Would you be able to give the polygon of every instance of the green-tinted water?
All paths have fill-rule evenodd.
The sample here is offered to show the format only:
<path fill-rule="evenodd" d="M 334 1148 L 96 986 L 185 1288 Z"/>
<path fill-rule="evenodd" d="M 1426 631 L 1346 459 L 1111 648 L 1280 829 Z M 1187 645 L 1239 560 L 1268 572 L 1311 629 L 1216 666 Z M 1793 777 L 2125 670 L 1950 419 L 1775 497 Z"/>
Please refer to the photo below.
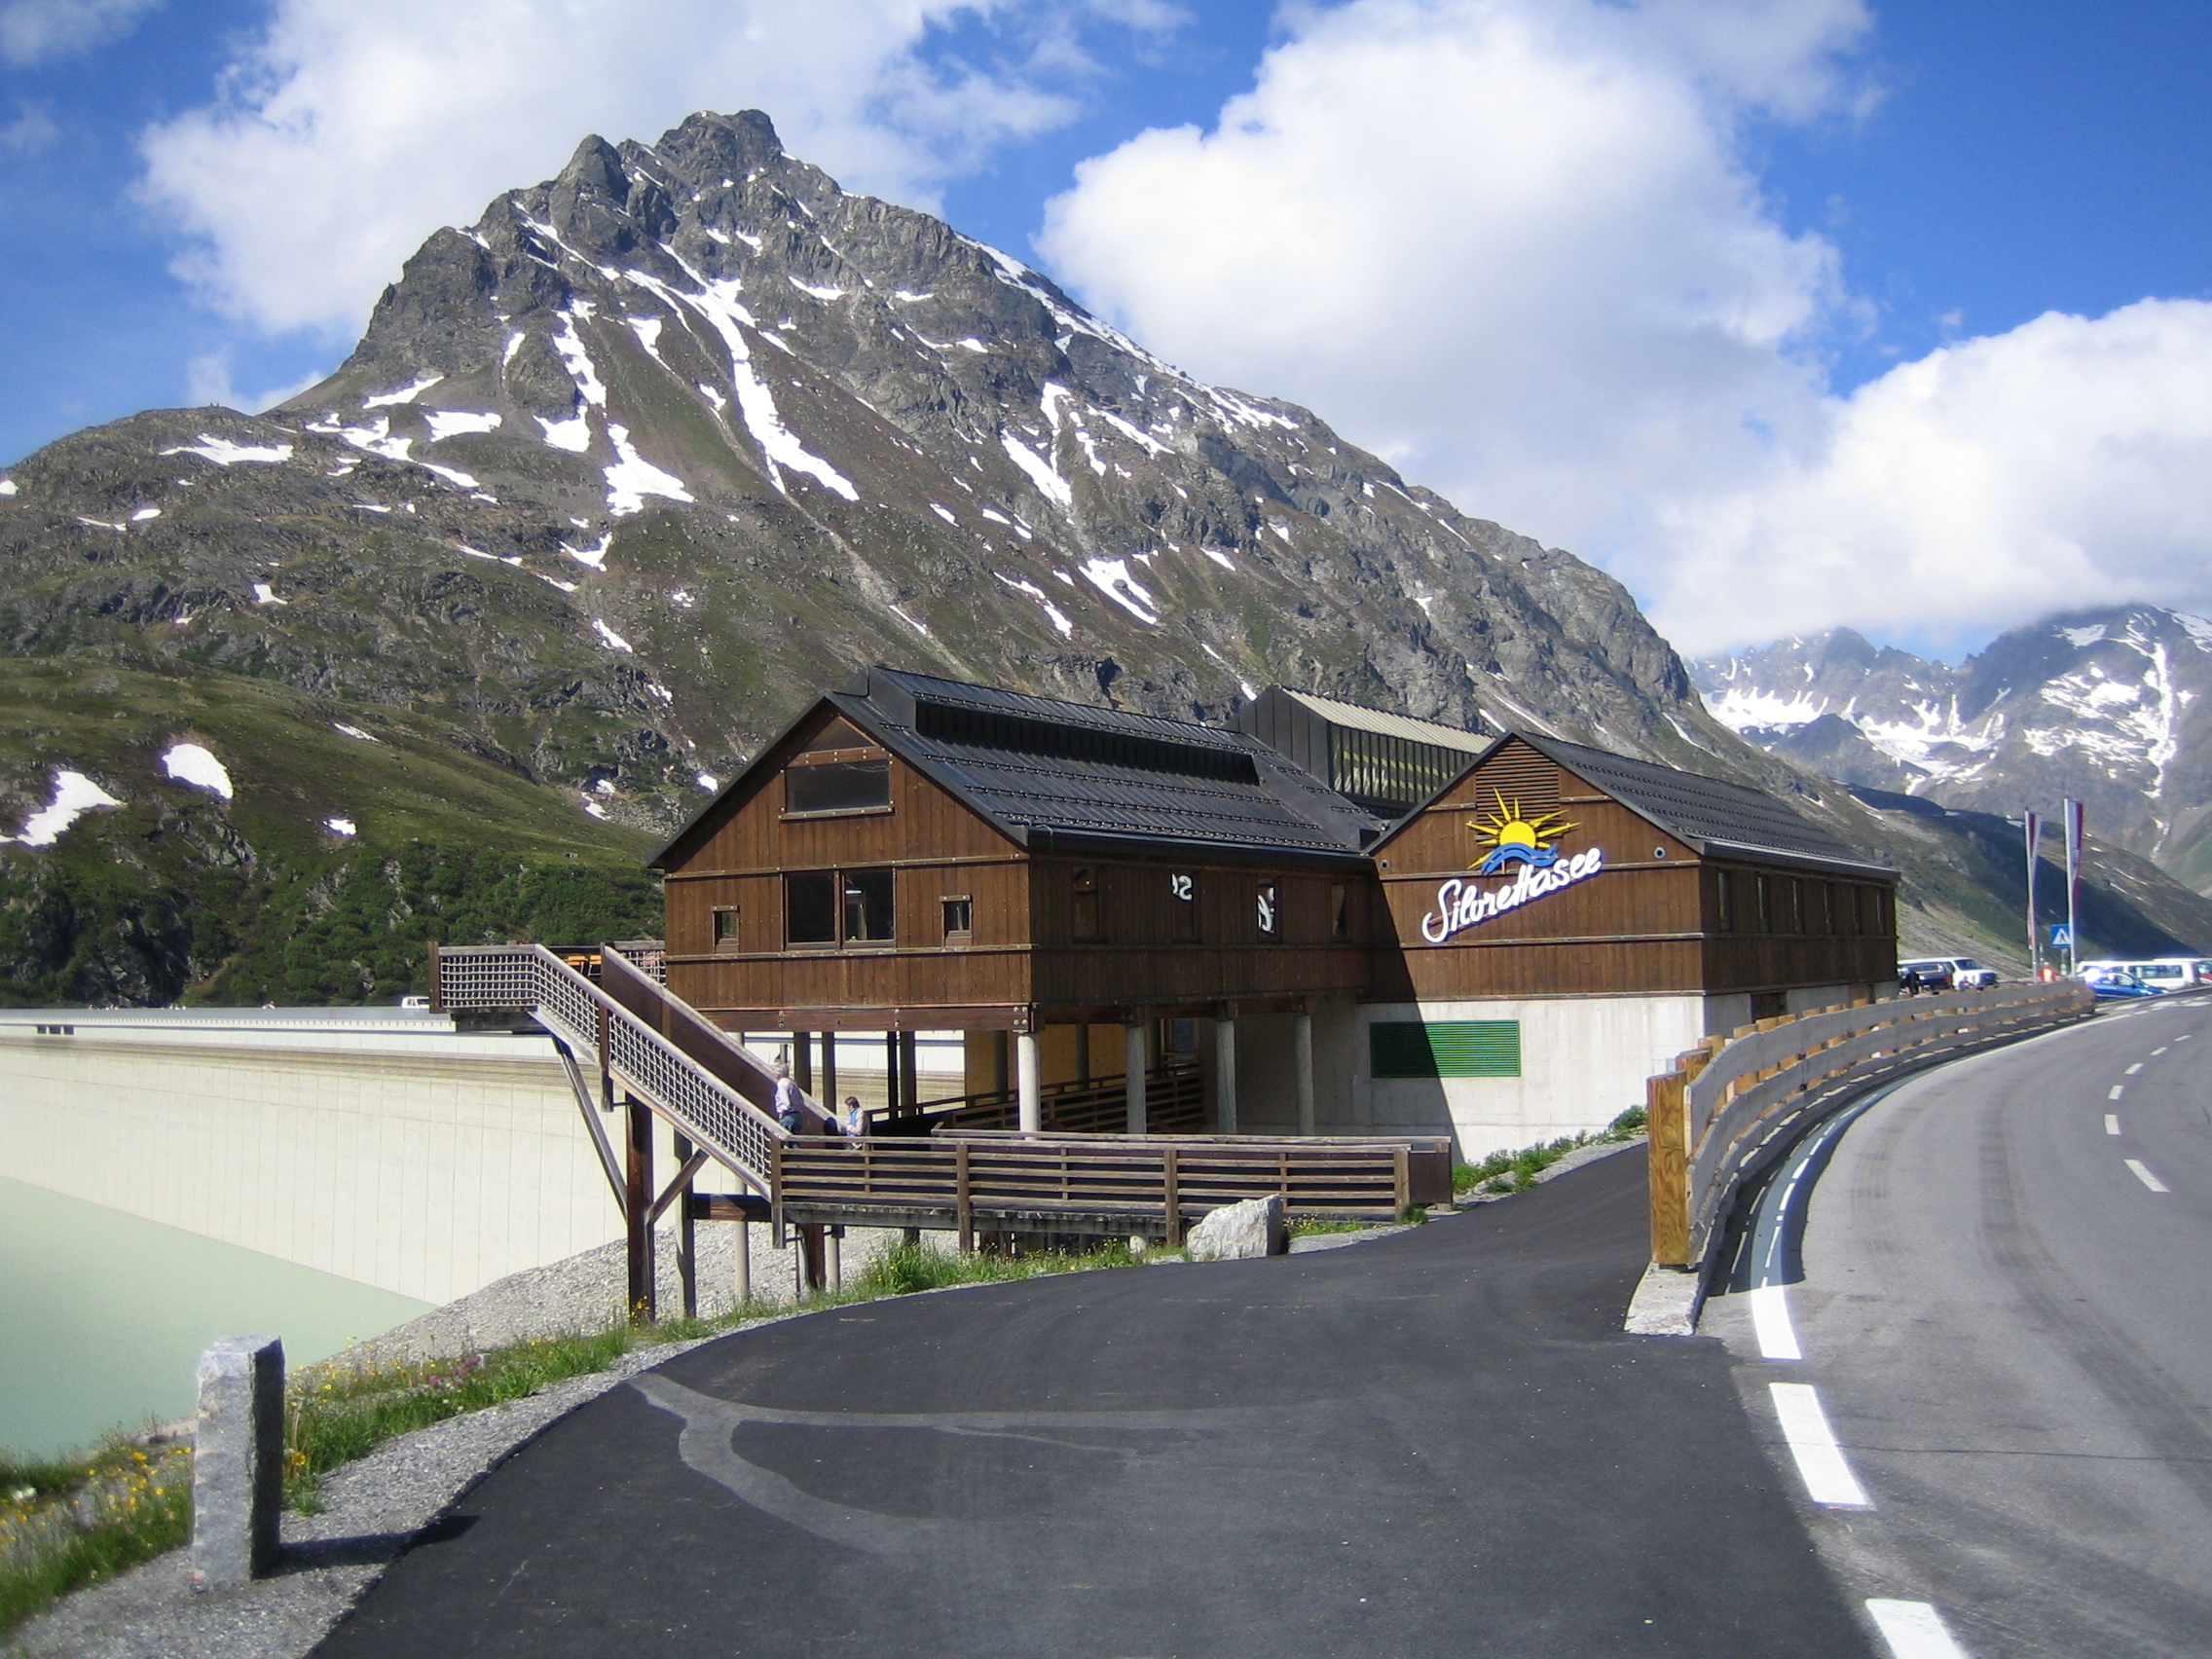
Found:
<path fill-rule="evenodd" d="M 289 1365 L 308 1363 L 428 1310 L 425 1303 L 18 1182 L 0 1179 L 0 1447 L 39 1455 L 88 1445 L 110 1427 L 134 1428 L 182 1417 L 194 1408 L 196 1359 L 210 1339 L 231 1333 L 281 1336 Z"/>

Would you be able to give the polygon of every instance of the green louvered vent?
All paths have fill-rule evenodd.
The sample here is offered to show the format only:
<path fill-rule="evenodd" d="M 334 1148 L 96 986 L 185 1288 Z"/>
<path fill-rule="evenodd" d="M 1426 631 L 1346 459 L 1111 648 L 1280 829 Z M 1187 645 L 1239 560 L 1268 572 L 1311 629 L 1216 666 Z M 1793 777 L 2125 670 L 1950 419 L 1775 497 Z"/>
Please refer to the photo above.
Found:
<path fill-rule="evenodd" d="M 1376 1022 L 1370 1025 L 1371 1076 L 1377 1079 L 1418 1079 L 1480 1077 L 1517 1077 L 1521 1075 L 1521 1030 L 1519 1020 L 1431 1022 Z"/>

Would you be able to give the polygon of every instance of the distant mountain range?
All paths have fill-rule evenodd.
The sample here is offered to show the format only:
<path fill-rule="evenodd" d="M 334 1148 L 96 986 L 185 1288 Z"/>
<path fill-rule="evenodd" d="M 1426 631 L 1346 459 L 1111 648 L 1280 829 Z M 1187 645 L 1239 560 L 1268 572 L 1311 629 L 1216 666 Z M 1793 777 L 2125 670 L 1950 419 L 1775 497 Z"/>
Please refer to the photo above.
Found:
<path fill-rule="evenodd" d="M 73 435 L 0 472 L 1 831 L 56 808 L 71 772 L 109 796 L 47 845 L 0 845 L 0 971 L 30 1000 L 384 996 L 422 939 L 633 933 L 650 914 L 638 860 L 819 688 L 872 661 L 1192 719 L 1221 719 L 1271 681 L 1484 730 L 1518 725 L 1773 788 L 1905 870 L 1911 947 L 1994 950 L 2015 932 L 2005 852 L 1953 819 L 1885 809 L 1734 735 L 1619 584 L 1578 559 L 1459 511 L 1292 404 L 1197 382 L 1088 314 L 1040 274 L 923 214 L 841 191 L 754 114 L 694 116 L 652 146 L 586 139 L 558 179 L 498 197 L 473 227 L 434 233 L 378 303 L 359 346 L 330 380 L 258 419 L 220 409 L 151 412 Z M 2212 938 L 2212 907 L 2144 866 L 2114 923 L 2138 943 Z M 176 744 L 200 746 L 230 768 L 231 795 L 170 774 Z"/>
<path fill-rule="evenodd" d="M 2028 807 L 2053 813 L 2063 796 L 2086 801 L 2092 835 L 2144 856 L 2201 893 L 2212 885 L 2212 620 L 2138 605 L 2068 613 L 2006 633 L 1957 668 L 1870 644 L 1847 628 L 1779 643 L 1738 657 L 1692 662 L 1691 675 L 1714 717 L 1762 749 L 1848 784 L 1917 795 L 1947 806 L 2016 816 Z"/>

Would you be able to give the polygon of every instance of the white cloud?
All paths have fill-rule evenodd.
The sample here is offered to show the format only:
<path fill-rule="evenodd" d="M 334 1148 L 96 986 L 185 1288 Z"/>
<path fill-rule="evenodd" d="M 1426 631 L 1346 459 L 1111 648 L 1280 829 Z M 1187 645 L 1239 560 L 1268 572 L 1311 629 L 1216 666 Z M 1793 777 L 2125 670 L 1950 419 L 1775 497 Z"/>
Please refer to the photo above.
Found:
<path fill-rule="evenodd" d="M 848 0 L 833 8 L 766 0 L 669 0 L 647 9 L 618 0 L 512 0 L 494 8 L 443 0 L 276 0 L 265 28 L 232 63 L 217 100 L 152 129 L 143 137 L 146 196 L 193 240 L 179 270 L 224 309 L 266 329 L 355 330 L 378 291 L 437 223 L 471 224 L 495 195 L 555 174 L 586 132 L 649 141 L 695 110 L 768 109 L 789 148 L 850 186 L 928 207 L 940 183 L 1003 142 L 1070 120 L 1076 105 L 1017 61 L 1006 68 L 935 63 L 923 51 L 934 28 L 967 16 L 1017 25 L 1033 0 Z"/>
<path fill-rule="evenodd" d="M 163 0 L 8 0 L 0 6 L 0 59 L 20 68 L 80 55 L 129 33 L 142 16 L 158 7 Z"/>
<path fill-rule="evenodd" d="M 195 407 L 216 405 L 257 415 L 318 383 L 330 373 L 327 368 L 313 370 L 297 382 L 256 392 L 240 391 L 235 384 L 231 353 L 226 350 L 191 356 L 186 365 L 185 405 Z"/>
<path fill-rule="evenodd" d="M 2061 606 L 2145 598 L 2212 607 L 2212 307 L 2150 302 L 2094 321 L 2051 314 L 1999 337 L 1958 341 L 1846 396 L 1829 387 L 1821 348 L 1873 315 L 1846 291 L 1833 246 L 1784 227 L 1751 167 L 1745 134 L 1760 124 L 1857 119 L 1873 98 L 1852 64 L 1870 23 L 1856 0 L 1356 0 L 1340 8 L 1292 10 L 1250 92 L 1227 102 L 1214 129 L 1151 130 L 1078 168 L 1076 187 L 1051 204 L 1039 246 L 1066 282 L 1149 346 L 1204 377 L 1297 399 L 1469 510 L 1595 557 L 1627 580 L 1677 645 L 1697 650 L 1846 621 L 1877 635 L 1972 638 Z"/>
<path fill-rule="evenodd" d="M 1683 648 L 1721 646 L 1836 624 L 1973 644 L 1984 632 L 2062 608 L 2144 599 L 2201 611 L 2212 606 L 2212 304 L 2147 300 L 2095 319 L 2050 313 L 2006 334 L 1949 346 L 1825 405 L 1822 434 L 1741 491 L 1684 498 L 1667 506 L 1650 597 L 1655 620 Z"/>
<path fill-rule="evenodd" d="M 1206 378 L 1294 398 L 1474 511 L 1553 540 L 1604 552 L 1648 519 L 1650 498 L 1684 479 L 1730 482 L 1762 464 L 1768 443 L 1811 421 L 1820 384 L 1799 349 L 1845 309 L 1832 247 L 1779 226 L 1739 154 L 1738 129 L 1750 118 L 1802 119 L 1857 101 L 1838 57 L 1866 27 L 1858 0 L 1660 0 L 1635 7 L 1591 0 L 1361 0 L 1334 11 L 1302 13 L 1212 131 L 1154 129 L 1079 167 L 1077 187 L 1051 203 L 1039 245 L 1060 275 L 1147 345 Z"/>

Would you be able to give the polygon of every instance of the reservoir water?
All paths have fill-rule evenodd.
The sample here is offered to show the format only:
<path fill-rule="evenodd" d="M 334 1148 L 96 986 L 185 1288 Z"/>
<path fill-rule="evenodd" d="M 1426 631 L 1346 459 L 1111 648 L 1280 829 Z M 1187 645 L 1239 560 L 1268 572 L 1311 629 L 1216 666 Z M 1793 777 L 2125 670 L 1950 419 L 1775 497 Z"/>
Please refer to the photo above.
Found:
<path fill-rule="evenodd" d="M 90 1445 L 109 1428 L 134 1429 L 182 1417 L 194 1409 L 197 1357 L 212 1337 L 236 1334 L 279 1335 L 291 1367 L 319 1359 L 430 1309 L 424 1302 L 0 1177 L 0 1446 L 22 1454 L 46 1454 Z"/>

